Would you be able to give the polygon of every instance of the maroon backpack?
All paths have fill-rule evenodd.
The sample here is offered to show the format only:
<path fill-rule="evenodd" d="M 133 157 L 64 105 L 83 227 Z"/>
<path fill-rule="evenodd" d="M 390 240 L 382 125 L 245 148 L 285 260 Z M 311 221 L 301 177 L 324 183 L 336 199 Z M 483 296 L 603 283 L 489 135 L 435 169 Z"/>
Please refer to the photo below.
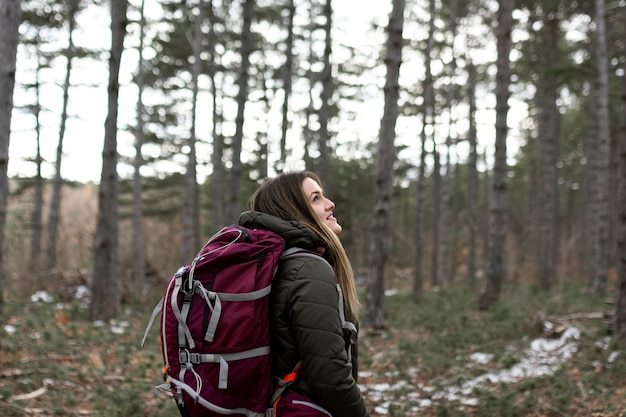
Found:
<path fill-rule="evenodd" d="M 144 341 L 156 314 L 161 313 L 160 334 L 166 383 L 156 387 L 155 392 L 167 391 L 172 393 L 182 415 L 186 417 L 206 417 L 227 415 L 261 417 L 271 413 L 270 399 L 273 391 L 269 333 L 268 306 L 271 283 L 280 259 L 299 250 L 294 248 L 284 252 L 285 240 L 271 231 L 244 228 L 240 226 L 227 226 L 213 236 L 201 250 L 191 264 L 180 268 L 169 282 L 163 298 L 155 310 L 144 336 Z"/>

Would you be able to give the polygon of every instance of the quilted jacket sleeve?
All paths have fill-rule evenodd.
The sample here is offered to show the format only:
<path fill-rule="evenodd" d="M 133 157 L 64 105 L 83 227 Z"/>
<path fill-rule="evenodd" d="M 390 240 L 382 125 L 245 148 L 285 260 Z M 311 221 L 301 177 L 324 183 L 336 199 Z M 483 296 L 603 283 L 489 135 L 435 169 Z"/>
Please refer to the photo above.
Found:
<path fill-rule="evenodd" d="M 294 278 L 285 294 L 290 327 L 294 333 L 297 350 L 304 363 L 296 386 L 337 417 L 363 417 L 369 415 L 359 388 L 352 374 L 352 365 L 347 356 L 338 306 L 339 297 L 333 271 L 322 258 L 307 257 L 291 263 L 291 270 L 289 275 Z"/>

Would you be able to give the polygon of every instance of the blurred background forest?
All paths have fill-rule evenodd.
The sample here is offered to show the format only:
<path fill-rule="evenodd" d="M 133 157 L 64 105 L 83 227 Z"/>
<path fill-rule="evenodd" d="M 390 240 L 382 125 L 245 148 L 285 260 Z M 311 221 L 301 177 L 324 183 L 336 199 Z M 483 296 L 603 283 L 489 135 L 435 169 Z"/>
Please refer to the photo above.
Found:
<path fill-rule="evenodd" d="M 624 135 L 625 1 L 495 1 L 482 0 L 412 1 L 387 4 L 343 2 L 336 14 L 329 2 L 142 1 L 102 3 L 72 0 L 56 2 L 22 1 L 13 118 L 10 163 L 12 170 L 5 239 L 5 293 L 18 294 L 36 289 L 82 284 L 94 290 L 94 317 L 114 317 L 122 297 L 126 302 L 189 261 L 207 237 L 226 224 L 234 222 L 260 179 L 283 170 L 308 168 L 320 174 L 346 232 L 342 236 L 367 295 L 367 323 L 384 328 L 382 292 L 385 280 L 402 277 L 410 282 L 416 301 L 425 289 L 465 280 L 482 293 L 480 309 L 490 308 L 503 285 L 526 285 L 548 290 L 557 285 L 577 285 L 614 297 L 620 261 L 620 178 L 620 144 Z M 78 123 L 97 107 L 108 115 L 103 126 Z M 83 167 L 64 170 L 65 159 L 86 161 Z M 63 143 L 78 132 L 80 152 Z M 86 180 L 94 166 L 100 166 L 100 180 Z M 358 8 L 374 9 L 356 21 Z"/>

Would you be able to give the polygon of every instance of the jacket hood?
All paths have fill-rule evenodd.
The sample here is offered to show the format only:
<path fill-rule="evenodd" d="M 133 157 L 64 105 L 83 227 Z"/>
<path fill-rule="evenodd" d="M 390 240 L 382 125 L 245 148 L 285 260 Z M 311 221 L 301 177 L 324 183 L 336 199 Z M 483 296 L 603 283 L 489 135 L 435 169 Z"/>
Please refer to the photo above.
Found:
<path fill-rule="evenodd" d="M 254 229 L 262 229 L 272 231 L 285 239 L 287 248 L 294 247 L 299 247 L 308 250 L 314 251 L 321 245 L 321 241 L 311 229 L 300 222 L 296 220 L 288 221 L 269 214 L 256 211 L 245 211 L 239 216 L 238 223 L 242 226 Z"/>

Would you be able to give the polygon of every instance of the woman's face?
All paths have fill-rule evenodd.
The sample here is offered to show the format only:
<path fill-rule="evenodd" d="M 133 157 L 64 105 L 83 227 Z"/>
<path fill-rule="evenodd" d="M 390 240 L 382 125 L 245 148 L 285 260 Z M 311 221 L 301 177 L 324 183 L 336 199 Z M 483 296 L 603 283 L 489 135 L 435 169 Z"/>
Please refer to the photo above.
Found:
<path fill-rule="evenodd" d="M 338 235 L 342 230 L 342 228 L 337 221 L 333 214 L 333 211 L 335 204 L 323 195 L 323 190 L 316 181 L 308 177 L 303 180 L 302 187 L 305 194 L 314 211 L 320 220 L 328 225 L 331 230 Z"/>

